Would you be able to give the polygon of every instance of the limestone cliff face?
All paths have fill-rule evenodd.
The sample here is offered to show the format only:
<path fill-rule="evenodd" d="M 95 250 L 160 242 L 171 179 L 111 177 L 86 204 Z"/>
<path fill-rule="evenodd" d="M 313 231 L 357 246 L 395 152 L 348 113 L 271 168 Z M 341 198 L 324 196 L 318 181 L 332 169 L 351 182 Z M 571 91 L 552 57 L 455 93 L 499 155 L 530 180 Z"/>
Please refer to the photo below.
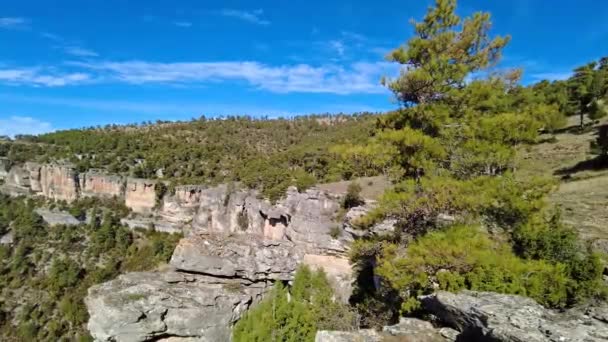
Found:
<path fill-rule="evenodd" d="M 80 175 L 79 179 L 80 183 L 81 195 L 84 197 L 93 197 L 112 198 L 110 197 L 124 198 L 125 195 L 126 181 L 123 177 L 106 174 L 94 171 L 90 171 Z"/>
<path fill-rule="evenodd" d="M 78 174 L 74 168 L 68 165 L 50 164 L 40 164 L 29 162 L 22 165 L 17 165 L 12 167 L 8 173 L 2 191 L 11 195 L 22 195 L 33 194 L 56 200 L 64 200 L 70 203 L 79 197 L 79 187 Z"/>
<path fill-rule="evenodd" d="M 244 234 L 253 235 L 276 241 L 286 240 L 294 242 L 301 247 L 310 251 L 328 253 L 341 253 L 345 251 L 345 245 L 351 241 L 347 236 L 343 235 L 337 239 L 330 238 L 330 231 L 335 228 L 340 229 L 342 225 L 334 219 L 339 208 L 339 198 L 328 193 L 314 189 L 299 193 L 295 187 L 289 188 L 284 198 L 273 205 L 268 200 L 260 199 L 257 192 L 253 190 L 235 189 L 226 185 L 222 185 L 214 188 L 202 190 L 199 197 L 200 205 L 192 221 L 192 230 L 186 234 Z"/>
<path fill-rule="evenodd" d="M 28 174 L 29 180 L 29 186 L 32 192 L 37 193 L 42 192 L 41 175 L 41 170 L 42 166 L 40 164 L 32 162 L 28 162 L 24 164 L 24 168 Z"/>
<path fill-rule="evenodd" d="M 127 179 L 125 198 L 125 205 L 137 213 L 151 213 L 156 204 L 156 195 L 155 188 L 156 182 L 151 180 L 131 178 Z"/>
<path fill-rule="evenodd" d="M 12 196 L 24 195 L 30 193 L 30 180 L 29 173 L 23 167 L 19 166 L 13 166 L 7 174 L 5 179 L 5 183 L 2 187 L 2 191 Z"/>
<path fill-rule="evenodd" d="M 40 176 L 39 181 L 41 190 L 41 194 L 45 197 L 56 200 L 64 200 L 69 203 L 79 198 L 79 185 L 78 174 L 73 167 L 66 165 L 47 164 L 41 167 L 39 173 Z M 36 182 L 32 182 L 31 185 L 32 185 Z M 33 185 L 32 190 L 34 190 Z"/>
<path fill-rule="evenodd" d="M 159 215 L 167 222 L 179 224 L 188 224 L 192 221 L 200 204 L 201 197 L 204 191 L 204 187 L 193 185 L 188 185 L 184 186 L 176 186 L 173 194 L 168 194 L 163 198 L 162 205 Z"/>

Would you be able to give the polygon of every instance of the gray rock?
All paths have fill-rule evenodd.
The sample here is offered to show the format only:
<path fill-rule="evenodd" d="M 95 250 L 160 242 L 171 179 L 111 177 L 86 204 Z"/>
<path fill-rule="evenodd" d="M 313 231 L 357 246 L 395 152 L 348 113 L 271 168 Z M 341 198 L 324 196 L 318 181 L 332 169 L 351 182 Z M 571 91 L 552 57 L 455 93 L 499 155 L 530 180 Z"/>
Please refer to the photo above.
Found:
<path fill-rule="evenodd" d="M 30 183 L 29 172 L 20 166 L 16 165 L 11 168 L 7 174 L 5 178 L 5 183 L 2 185 L 1 190 L 2 192 L 11 196 L 27 195 L 31 193 L 30 187 Z"/>
<path fill-rule="evenodd" d="M 182 233 L 183 229 L 181 224 L 166 221 L 154 218 L 138 217 L 134 217 L 132 218 L 124 218 L 120 220 L 121 224 L 130 228 L 131 229 L 139 228 L 144 229 L 153 229 L 156 231 L 168 233 Z"/>
<path fill-rule="evenodd" d="M 252 281 L 271 280 L 291 280 L 299 261 L 302 257 L 294 248 L 293 244 L 287 241 L 278 241 L 264 240 L 254 236 L 240 235 L 229 237 L 211 235 L 209 236 L 191 236 L 180 241 L 171 258 L 170 264 L 178 270 L 198 273 L 220 277 L 238 277 Z"/>
<path fill-rule="evenodd" d="M 3 235 L 0 239 L 0 244 L 3 245 L 12 245 L 14 242 L 14 235 L 12 231 L 9 231 L 9 232 Z"/>
<path fill-rule="evenodd" d="M 373 201 L 368 201 L 366 204 L 351 208 L 347 213 L 343 222 L 344 230 L 350 234 L 355 238 L 359 238 L 375 236 L 386 236 L 390 235 L 395 231 L 396 219 L 389 218 L 384 220 L 365 230 L 359 229 L 353 225 L 354 221 L 365 215 L 376 207 L 377 203 Z"/>
<path fill-rule="evenodd" d="M 402 317 L 397 325 L 387 326 L 383 328 L 383 333 L 393 336 L 398 336 L 402 339 L 409 342 L 445 342 L 446 340 L 436 328 L 431 323 L 419 319 Z"/>
<path fill-rule="evenodd" d="M 312 253 L 344 253 L 349 240 L 331 238 L 330 233 L 334 227 L 341 227 L 334 219 L 339 207 L 339 198 L 319 190 L 311 189 L 301 193 L 294 188 L 289 188 L 284 198 L 273 204 L 266 200 L 259 198 L 257 191 L 240 189 L 236 186 L 221 185 L 216 187 L 202 190 L 198 196 L 200 205 L 192 220 L 192 230 L 187 234 L 217 234 L 232 235 L 236 234 L 255 235 L 268 239 L 280 241 L 288 240 Z"/>
<path fill-rule="evenodd" d="M 439 292 L 433 295 L 422 298 L 423 308 L 435 315 L 445 323 L 462 332 L 462 336 L 471 339 L 482 339 L 494 341 L 519 341 L 523 342 L 548 341 L 604 341 L 608 339 L 608 324 L 603 320 L 602 309 L 598 309 L 596 317 L 582 314 L 578 311 L 559 313 L 546 309 L 530 298 L 486 292 L 464 291 L 458 294 L 446 292 Z"/>
<path fill-rule="evenodd" d="M 371 330 L 361 330 L 349 332 L 345 331 L 317 331 L 315 338 L 315 342 L 382 342 L 382 337 L 376 331 L 369 329 Z"/>
<path fill-rule="evenodd" d="M 250 305 L 258 299 L 265 290 L 265 284 L 242 283 L 197 275 L 170 272 L 151 272 L 131 273 L 119 276 L 117 279 L 89 288 L 85 303 L 90 314 L 88 329 L 96 341 L 108 341 L 125 342 L 169 339 L 171 341 L 182 341 L 182 337 L 189 341 L 230 341 L 230 328 Z"/>
<path fill-rule="evenodd" d="M 35 210 L 36 213 L 41 216 L 44 221 L 50 226 L 63 225 L 70 226 L 74 226 L 78 225 L 82 222 L 77 219 L 69 213 L 57 211 L 52 211 L 40 208 Z"/>

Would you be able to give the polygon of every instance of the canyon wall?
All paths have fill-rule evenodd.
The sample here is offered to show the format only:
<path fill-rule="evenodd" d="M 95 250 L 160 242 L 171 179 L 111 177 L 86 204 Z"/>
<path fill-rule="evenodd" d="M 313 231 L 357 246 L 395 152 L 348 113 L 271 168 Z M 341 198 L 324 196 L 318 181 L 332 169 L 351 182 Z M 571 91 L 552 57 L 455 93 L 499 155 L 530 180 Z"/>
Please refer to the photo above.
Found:
<path fill-rule="evenodd" d="M 96 171 L 89 171 L 79 176 L 79 184 L 81 191 L 81 195 L 84 197 L 105 197 L 109 198 L 113 197 L 122 198 L 125 196 L 126 182 L 125 178 L 120 176 L 110 175 Z"/>
<path fill-rule="evenodd" d="M 212 187 L 193 186 L 177 186 L 157 201 L 156 181 L 107 175 L 96 170 L 79 174 L 71 165 L 26 163 L 11 167 L 0 190 L 11 195 L 32 195 L 70 202 L 81 197 L 114 197 L 124 202 L 133 212 L 121 222 L 131 227 L 154 228 L 162 231 L 183 233 L 184 237 L 177 246 L 166 270 L 125 274 L 114 280 L 91 287 L 85 301 L 90 315 L 88 327 L 96 341 L 137 341 L 157 340 L 167 337 L 215 341 L 229 341 L 232 326 L 247 309 L 261 299 L 276 281 L 291 281 L 299 264 L 326 269 L 338 300 L 347 301 L 351 294 L 352 272 L 346 253 L 355 236 L 348 232 L 345 222 L 337 220 L 341 197 L 315 188 L 300 192 L 294 187 L 289 188 L 283 198 L 275 203 L 262 198 L 257 191 L 229 184 Z"/>

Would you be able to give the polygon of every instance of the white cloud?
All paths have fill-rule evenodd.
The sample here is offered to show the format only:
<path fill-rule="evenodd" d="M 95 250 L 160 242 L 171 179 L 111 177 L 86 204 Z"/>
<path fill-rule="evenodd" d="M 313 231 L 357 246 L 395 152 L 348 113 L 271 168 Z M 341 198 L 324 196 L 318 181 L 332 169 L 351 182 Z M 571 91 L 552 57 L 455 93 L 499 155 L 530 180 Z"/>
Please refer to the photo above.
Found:
<path fill-rule="evenodd" d="M 192 24 L 191 22 L 183 21 L 177 21 L 179 22 L 174 22 L 174 25 L 179 27 L 188 28 L 192 26 Z"/>
<path fill-rule="evenodd" d="M 66 53 L 74 56 L 81 57 L 95 57 L 99 56 L 98 53 L 92 50 L 76 46 L 69 46 L 64 49 Z"/>
<path fill-rule="evenodd" d="M 0 118 L 0 135 L 6 135 L 12 137 L 19 134 L 40 134 L 54 130 L 51 124 L 47 122 L 41 121 L 31 117 L 25 116 L 11 116 L 6 118 Z"/>
<path fill-rule="evenodd" d="M 0 17 L 0 28 L 11 29 L 19 29 L 28 28 L 29 24 L 29 20 L 25 18 L 19 17 Z"/>
<path fill-rule="evenodd" d="M 262 18 L 263 13 L 263 9 L 259 9 L 252 11 L 247 11 L 231 9 L 223 9 L 218 13 L 223 16 L 230 17 L 242 20 L 251 23 L 259 25 L 270 25 L 270 21 Z"/>
<path fill-rule="evenodd" d="M 345 44 L 342 41 L 338 40 L 332 40 L 328 42 L 329 47 L 333 50 L 340 56 L 344 56 L 346 47 L 345 48 Z"/>
<path fill-rule="evenodd" d="M 387 74 L 394 74 L 399 70 L 393 65 L 385 62 L 375 63 L 358 62 L 348 66 L 332 65 L 313 66 L 306 64 L 271 66 L 255 62 L 203 62 L 181 63 L 159 63 L 143 61 L 112 62 L 108 61 L 96 63 L 70 62 L 71 65 L 87 69 L 98 74 L 98 79 L 111 80 L 134 84 L 159 83 L 189 84 L 232 81 L 244 81 L 257 88 L 277 93 L 303 92 L 310 93 L 328 93 L 341 94 L 364 93 L 381 93 L 385 91 L 379 84 L 380 76 Z"/>
<path fill-rule="evenodd" d="M 85 73 L 78 72 L 66 73 L 52 73 L 46 72 L 40 68 L 22 68 L 18 69 L 0 69 L 0 83 L 5 83 L 11 85 L 20 85 L 39 86 L 54 87 L 70 85 L 82 83 L 90 80 L 90 75 Z"/>

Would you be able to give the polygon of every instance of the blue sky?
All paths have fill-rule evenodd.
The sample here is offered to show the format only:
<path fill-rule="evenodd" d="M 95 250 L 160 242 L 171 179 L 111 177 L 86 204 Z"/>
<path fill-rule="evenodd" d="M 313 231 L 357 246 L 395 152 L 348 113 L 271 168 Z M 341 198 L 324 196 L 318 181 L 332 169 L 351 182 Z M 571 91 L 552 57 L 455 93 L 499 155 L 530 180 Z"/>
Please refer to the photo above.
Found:
<path fill-rule="evenodd" d="M 272 1 L 58 0 L 0 1 L 0 134 L 37 133 L 52 130 L 104 124 L 164 120 L 186 120 L 193 117 L 240 114 L 271 117 L 331 112 L 381 111 L 397 107 L 389 93 L 379 85 L 380 76 L 396 74 L 396 67 L 385 62 L 383 56 L 391 49 L 406 41 L 412 33 L 409 18 L 422 18 L 431 0 Z M 459 0 L 459 13 L 465 15 L 480 10 L 492 12 L 495 34 L 511 34 L 512 38 L 500 67 L 524 67 L 526 83 L 544 78 L 555 79 L 567 77 L 573 67 L 608 54 L 608 1 L 520 0 L 505 1 Z"/>

